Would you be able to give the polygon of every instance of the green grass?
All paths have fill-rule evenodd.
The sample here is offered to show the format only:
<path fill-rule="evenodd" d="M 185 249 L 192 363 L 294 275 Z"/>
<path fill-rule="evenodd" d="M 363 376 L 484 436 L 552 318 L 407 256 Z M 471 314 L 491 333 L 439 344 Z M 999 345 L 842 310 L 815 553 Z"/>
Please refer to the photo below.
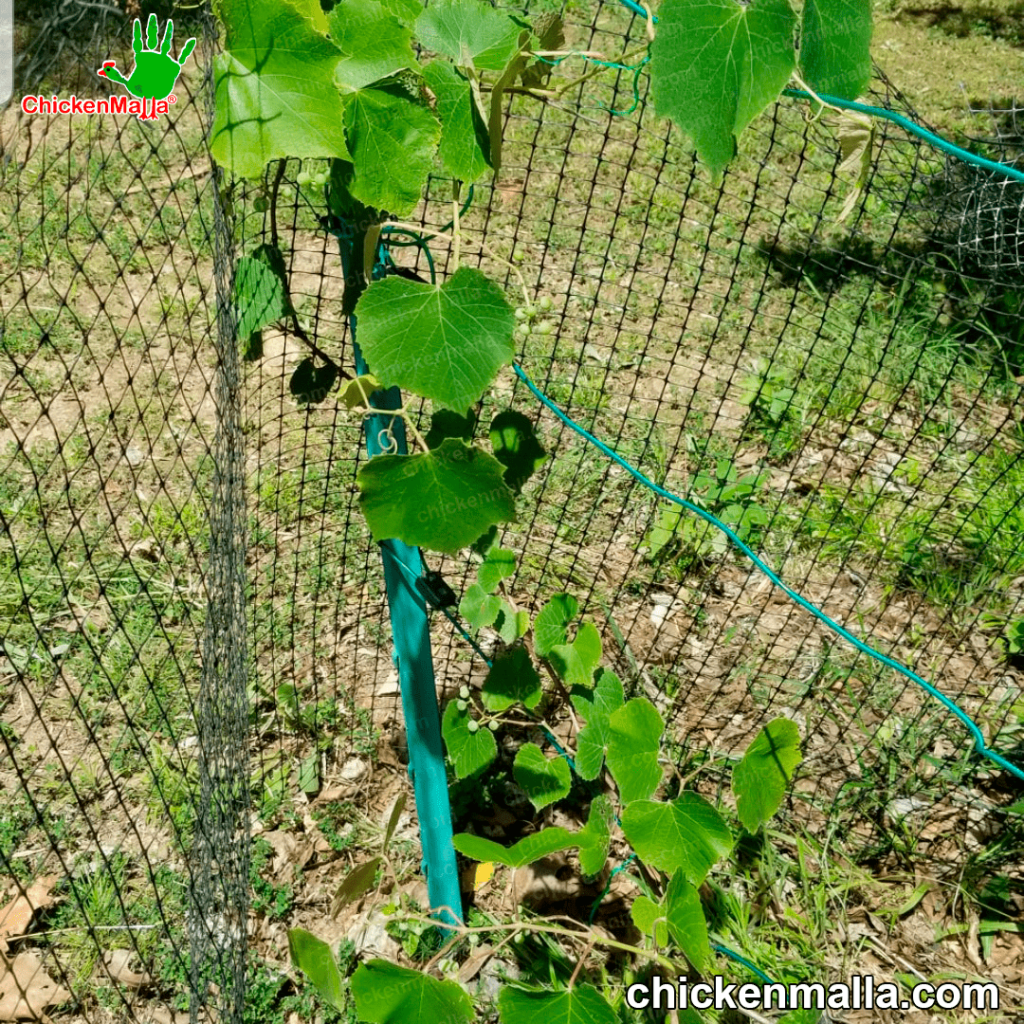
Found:
<path fill-rule="evenodd" d="M 971 455 L 960 474 L 949 479 L 948 487 L 931 496 L 926 490 L 916 491 L 911 502 L 899 492 L 892 493 L 869 483 L 849 489 L 826 485 L 800 520 L 801 537 L 814 542 L 817 557 L 867 566 L 891 588 L 918 591 L 937 608 L 957 613 L 998 612 L 1005 608 L 1007 592 L 1013 580 L 1024 573 L 1024 553 L 1018 540 L 1024 533 L 1024 446 L 1005 449 L 993 448 Z"/>

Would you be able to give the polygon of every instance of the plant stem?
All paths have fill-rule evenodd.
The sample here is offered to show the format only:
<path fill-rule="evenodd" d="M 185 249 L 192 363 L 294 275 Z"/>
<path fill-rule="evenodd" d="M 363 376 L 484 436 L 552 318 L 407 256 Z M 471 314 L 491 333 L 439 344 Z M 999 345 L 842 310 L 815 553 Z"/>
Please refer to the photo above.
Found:
<path fill-rule="evenodd" d="M 609 69 L 600 65 L 591 69 L 577 78 L 557 87 L 554 91 L 556 96 L 560 96 L 574 87 L 587 81 L 601 73 Z M 624 55 L 619 63 L 625 65 L 638 57 L 642 56 L 647 50 L 647 44 L 643 47 Z"/>
<path fill-rule="evenodd" d="M 517 278 L 524 298 L 524 305 L 531 305 L 530 297 L 525 280 L 519 268 L 513 263 L 500 256 L 487 246 L 479 242 L 475 243 L 484 254 L 510 268 Z M 448 241 L 454 243 L 455 240 L 451 234 L 407 222 L 390 220 L 387 224 L 419 234 Z"/>
<path fill-rule="evenodd" d="M 461 237 L 459 216 L 460 212 L 459 205 L 459 186 L 457 181 L 454 186 L 452 203 L 453 209 L 452 228 L 453 238 L 453 262 L 454 272 L 458 271 L 460 263 L 460 241 Z"/>
<path fill-rule="evenodd" d="M 280 185 L 285 171 L 286 161 L 282 159 L 278 161 L 278 165 L 274 181 L 272 187 L 270 210 L 271 234 L 271 243 L 277 249 L 279 245 L 279 239 L 276 214 L 277 210 L 277 202 Z"/>
<path fill-rule="evenodd" d="M 579 973 L 586 959 L 594 947 L 594 937 L 592 936 L 578 959 L 572 974 L 567 984 L 567 988 L 571 991 L 573 988 Z"/>
<path fill-rule="evenodd" d="M 430 450 L 421 434 L 412 420 L 411 415 L 405 407 L 393 410 L 371 407 L 360 382 L 359 387 L 364 396 L 365 407 L 361 409 L 364 415 L 385 415 L 402 418 L 405 422 L 407 429 L 412 433 L 414 441 L 426 452 Z"/>
<path fill-rule="evenodd" d="M 506 924 L 496 924 L 484 926 L 470 926 L 459 924 L 445 924 L 446 928 L 457 932 L 460 937 L 468 934 L 501 931 L 508 931 L 514 934 L 520 932 L 535 932 L 556 935 L 576 941 L 588 943 L 591 948 L 596 945 L 619 950 L 650 960 L 668 969 L 675 970 L 677 966 L 673 960 L 655 951 L 643 949 L 605 936 L 588 928 L 582 931 L 574 931 L 558 926 L 519 921 Z M 436 925 L 438 920 L 430 916 L 417 914 L 408 914 L 408 918 Z M 578 922 L 571 922 L 582 928 Z"/>

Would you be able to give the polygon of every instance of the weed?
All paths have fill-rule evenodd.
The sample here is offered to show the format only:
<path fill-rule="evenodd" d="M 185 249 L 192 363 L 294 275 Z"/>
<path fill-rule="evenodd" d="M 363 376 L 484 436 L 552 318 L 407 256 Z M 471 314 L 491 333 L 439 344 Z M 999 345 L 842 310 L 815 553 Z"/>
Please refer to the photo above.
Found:
<path fill-rule="evenodd" d="M 18 851 L 26 837 L 37 823 L 36 815 L 29 801 L 22 795 L 20 800 L 12 800 L 0 813 L 0 863 L 5 873 L 9 873 L 22 882 L 30 880 L 32 873 L 28 859 L 14 859 L 14 854 Z"/>
<path fill-rule="evenodd" d="M 294 902 L 294 894 L 290 885 L 270 883 L 262 874 L 273 860 L 274 850 L 270 843 L 263 839 L 257 838 L 252 841 L 250 864 L 250 881 L 253 892 L 252 909 L 258 913 L 265 913 L 273 919 L 279 920 L 285 918 L 291 910 Z"/>
<path fill-rule="evenodd" d="M 312 813 L 319 829 L 335 852 L 341 853 L 353 847 L 356 842 L 356 830 L 354 822 L 355 809 L 352 803 L 333 801 L 324 804 Z"/>
<path fill-rule="evenodd" d="M 403 893 L 400 904 L 390 903 L 382 907 L 382 913 L 391 919 L 385 925 L 386 932 L 398 941 L 409 959 L 415 961 L 428 960 L 440 950 L 446 941 L 441 931 L 435 925 L 423 920 L 407 920 L 402 915 L 394 916 L 399 909 L 413 913 L 420 913 L 421 909 L 414 899 Z"/>
<path fill-rule="evenodd" d="M 763 438 L 769 445 L 768 460 L 774 463 L 782 463 L 798 449 L 802 438 L 803 417 L 796 403 L 797 391 L 793 386 L 793 373 L 784 366 L 770 364 L 766 359 L 757 359 L 751 374 L 745 379 L 745 391 L 740 401 L 751 409 L 745 428 L 746 436 Z"/>
<path fill-rule="evenodd" d="M 755 547 L 760 543 L 761 529 L 769 520 L 768 514 L 755 500 L 766 478 L 764 473 L 750 473 L 739 476 L 733 464 L 728 459 L 719 459 L 713 472 L 701 470 L 691 479 L 688 489 L 688 499 L 706 510 L 731 528 L 741 540 Z M 672 570 L 677 575 L 685 572 L 696 564 L 706 563 L 724 555 L 730 543 L 724 533 L 686 509 L 674 503 L 665 507 L 645 539 L 649 559 L 664 562 L 671 558 Z"/>

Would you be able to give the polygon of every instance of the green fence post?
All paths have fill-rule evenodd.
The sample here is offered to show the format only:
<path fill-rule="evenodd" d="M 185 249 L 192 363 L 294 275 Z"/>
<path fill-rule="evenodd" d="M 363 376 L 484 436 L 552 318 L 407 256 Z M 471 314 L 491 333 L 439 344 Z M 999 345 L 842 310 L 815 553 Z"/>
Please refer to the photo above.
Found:
<path fill-rule="evenodd" d="M 432 911 L 443 923 L 456 924 L 462 921 L 461 895 L 454 846 L 447 777 L 444 756 L 426 604 L 412 582 L 424 573 L 420 550 L 396 539 L 383 541 L 381 547 L 394 644 L 393 656 L 399 676 L 409 756 L 409 773 L 413 784 L 423 851 L 423 866 Z M 380 433 L 388 428 L 400 454 L 408 452 L 404 422 L 400 417 L 370 416 L 365 420 L 366 444 L 370 457 L 384 451 L 380 441 Z M 359 261 L 354 259 L 355 234 L 337 233 L 345 282 Z M 401 408 L 401 394 L 397 387 L 375 393 L 373 405 L 384 410 Z M 358 374 L 369 372 L 356 341 L 356 316 L 350 315 L 349 326 Z"/>

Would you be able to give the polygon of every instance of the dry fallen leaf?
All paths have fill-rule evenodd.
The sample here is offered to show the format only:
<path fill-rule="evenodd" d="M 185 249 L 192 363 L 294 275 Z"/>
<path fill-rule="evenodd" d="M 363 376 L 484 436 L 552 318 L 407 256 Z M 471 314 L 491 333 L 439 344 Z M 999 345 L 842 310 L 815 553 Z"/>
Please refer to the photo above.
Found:
<path fill-rule="evenodd" d="M 541 909 L 579 897 L 581 890 L 580 877 L 569 870 L 564 856 L 553 855 L 516 869 L 513 874 L 514 896 L 516 903 L 524 903 L 534 909 Z"/>
<path fill-rule="evenodd" d="M 149 1008 L 148 1024 L 189 1024 L 190 1018 L 188 1011 L 174 1011 L 164 1004 L 157 1004 Z"/>
<path fill-rule="evenodd" d="M 152 984 L 152 979 L 146 972 L 138 973 L 129 968 L 129 962 L 133 955 L 132 950 L 122 949 L 115 949 L 104 954 L 104 961 L 106 970 L 112 980 L 125 985 L 130 988 L 141 988 Z"/>
<path fill-rule="evenodd" d="M 43 1019 L 47 1007 L 71 1000 L 72 994 L 50 978 L 43 967 L 40 955 L 35 951 L 24 951 L 11 961 L 6 962 L 0 961 L 0 1021 L 33 1020 Z"/>
<path fill-rule="evenodd" d="M 460 983 L 466 985 L 475 977 L 486 963 L 494 954 L 493 948 L 488 945 L 483 945 L 473 952 L 459 968 L 458 977 Z"/>
<path fill-rule="evenodd" d="M 38 879 L 25 891 L 19 895 L 9 904 L 0 909 L 0 952 L 6 952 L 8 948 L 8 940 L 26 934 L 29 929 L 35 911 L 52 905 L 54 901 L 51 891 L 59 876 L 46 876 Z"/>
<path fill-rule="evenodd" d="M 278 881 L 290 875 L 295 853 L 298 846 L 297 837 L 292 833 L 279 830 L 263 833 L 262 838 L 270 844 L 275 853 L 272 869 Z"/>

